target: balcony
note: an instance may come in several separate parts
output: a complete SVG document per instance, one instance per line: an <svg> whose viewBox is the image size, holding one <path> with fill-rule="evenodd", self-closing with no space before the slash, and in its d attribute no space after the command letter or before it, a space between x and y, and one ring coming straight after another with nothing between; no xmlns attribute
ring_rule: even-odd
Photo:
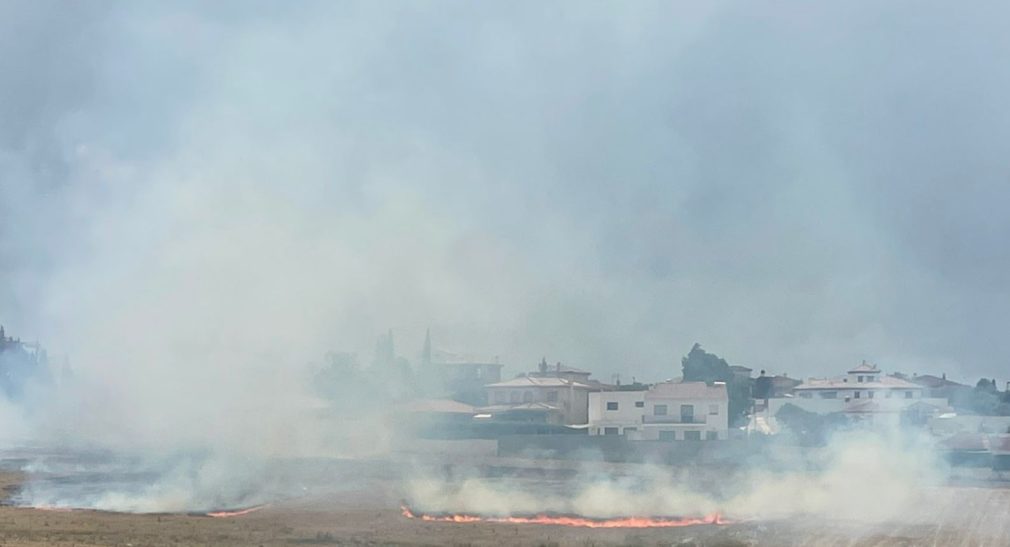
<svg viewBox="0 0 1010 547"><path fill-rule="evenodd" d="M678 415L643 415L643 424L671 424L694 425L706 424L706 420L704 416L683 417Z"/></svg>

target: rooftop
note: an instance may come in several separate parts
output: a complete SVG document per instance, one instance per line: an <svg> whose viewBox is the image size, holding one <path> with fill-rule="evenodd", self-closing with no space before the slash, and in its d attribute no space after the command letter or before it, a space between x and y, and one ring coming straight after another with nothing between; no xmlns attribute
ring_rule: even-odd
<svg viewBox="0 0 1010 547"><path fill-rule="evenodd" d="M401 408L407 412L417 412L422 413L426 412L437 413L470 414L474 414L474 407L464 403L447 399L420 399L404 404Z"/></svg>
<svg viewBox="0 0 1010 547"><path fill-rule="evenodd" d="M867 363L865 360L861 364L848 371L850 373L879 373L880 371L876 365Z"/></svg>
<svg viewBox="0 0 1010 547"><path fill-rule="evenodd" d="M877 381L869 382L849 382L844 378L811 378L794 388L797 390L828 389L914 389L920 390L924 388L917 384L889 376L880 376Z"/></svg>
<svg viewBox="0 0 1010 547"><path fill-rule="evenodd" d="M486 385L485 387L491 388L502 387L572 387L589 389L591 386L579 382L571 381L561 378L553 377L521 376L513 379Z"/></svg>
<svg viewBox="0 0 1010 547"><path fill-rule="evenodd" d="M544 412L559 411L559 407L545 403L535 402L527 402L529 403L511 404L501 404L484 407L477 409L482 413L489 413L515 411L540 411Z"/></svg>
<svg viewBox="0 0 1010 547"><path fill-rule="evenodd" d="M587 374L591 374L590 372L585 370L570 366L561 364L560 366L556 365L549 370L556 372L568 373Z"/></svg>
<svg viewBox="0 0 1010 547"><path fill-rule="evenodd" d="M724 400L728 399L726 385L722 383L717 383L713 385L709 385L704 382L662 382L654 385L651 389L647 391L645 396L647 399L658 398L703 399L715 399Z"/></svg>
<svg viewBox="0 0 1010 547"><path fill-rule="evenodd" d="M944 377L939 377L927 374L925 375L917 375L910 378L911 382L930 388L953 387L969 387L963 384L949 380Z"/></svg>

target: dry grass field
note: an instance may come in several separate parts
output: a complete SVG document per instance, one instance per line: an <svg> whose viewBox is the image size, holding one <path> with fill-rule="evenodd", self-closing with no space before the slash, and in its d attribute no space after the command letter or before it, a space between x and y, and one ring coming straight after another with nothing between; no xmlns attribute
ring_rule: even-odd
<svg viewBox="0 0 1010 547"><path fill-rule="evenodd" d="M36 546L185 546L414 545L805 545L851 546L950 545L1010 545L1010 489L947 487L932 492L935 502L910 511L914 518L874 525L803 518L769 522L745 522L716 526L697 526L674 529L591 529L533 525L433 523L407 519L399 513L396 488L391 482L377 481L357 491L285 501L242 516L219 518L195 515L120 514L91 511L56 511L6 506L0 507L0 545L7 547ZM0 474L0 487L15 487L22 477L15 473Z"/></svg>

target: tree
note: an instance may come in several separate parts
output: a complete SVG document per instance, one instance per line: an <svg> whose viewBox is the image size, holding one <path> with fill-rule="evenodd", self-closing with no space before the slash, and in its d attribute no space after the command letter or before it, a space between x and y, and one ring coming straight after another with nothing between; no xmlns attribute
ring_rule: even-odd
<svg viewBox="0 0 1010 547"><path fill-rule="evenodd" d="M717 382L722 382L726 383L729 400L729 422L731 426L741 421L747 413L751 405L750 392L750 380L734 375L728 363L717 355L704 351L699 343L695 343L689 353L682 358L682 365L683 381L688 382L703 382L710 384Z"/></svg>
<svg viewBox="0 0 1010 547"><path fill-rule="evenodd" d="M773 390L773 385L772 378L766 375L765 370L761 370L758 378L754 380L752 391L753 398L758 399L767 399L771 397Z"/></svg>
<svg viewBox="0 0 1010 547"><path fill-rule="evenodd" d="M979 415L1000 416L1010 415L1010 398L1007 393L999 391L995 379L981 378L971 392L958 398L957 406L964 407Z"/></svg>
<svg viewBox="0 0 1010 547"><path fill-rule="evenodd" d="M702 381L708 383L719 381L729 382L733 375L729 365L726 361L716 355L704 351L699 343L695 343L690 351L682 360L682 368L684 381Z"/></svg>

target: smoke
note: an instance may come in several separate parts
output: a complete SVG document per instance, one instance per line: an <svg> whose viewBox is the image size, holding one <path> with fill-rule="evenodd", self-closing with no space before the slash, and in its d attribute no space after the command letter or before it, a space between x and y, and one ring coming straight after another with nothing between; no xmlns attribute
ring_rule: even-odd
<svg viewBox="0 0 1010 547"><path fill-rule="evenodd" d="M582 515L597 518L665 516L697 517L718 513L730 519L747 521L792 518L805 518L869 524L905 519L919 519L931 488L940 485L947 476L946 466L939 460L930 440L910 433L859 431L837 433L826 446L816 450L792 448L784 444L759 464L753 462L734 469L712 470L703 466L674 468L656 465L616 465L607 470L583 468L572 484L557 485L554 490L516 478L501 480L473 476L455 481L428 475L411 480L406 490L410 504L428 512L500 515L553 513ZM872 494L873 503L867 503L867 497Z"/></svg>
<svg viewBox="0 0 1010 547"><path fill-rule="evenodd" d="M675 375L677 356L698 340L734 361L800 374L827 374L866 357L889 367L991 376L1010 351L1001 333L1006 320L1005 241L1009 227L995 207L1004 202L1006 78L998 60L1009 44L998 21L1006 6L783 5L771 11L717 4L612 6L581 3L431 6L314 2L283 8L267 3L77 6L31 1L0 6L0 221L0 317L10 332L38 339L73 366L74 379L31 402L28 417L12 416L8 433L51 444L100 447L149 455L212 454L209 458L344 455L381 451L387 436L374 413L325 414L309 388L307 365L332 350L369 355L376 335L393 327L401 354L413 358L429 325L438 345L502 358L513 373L549 354L598 374L661 378ZM365 407L374 394L349 389L343 408Z"/></svg>

